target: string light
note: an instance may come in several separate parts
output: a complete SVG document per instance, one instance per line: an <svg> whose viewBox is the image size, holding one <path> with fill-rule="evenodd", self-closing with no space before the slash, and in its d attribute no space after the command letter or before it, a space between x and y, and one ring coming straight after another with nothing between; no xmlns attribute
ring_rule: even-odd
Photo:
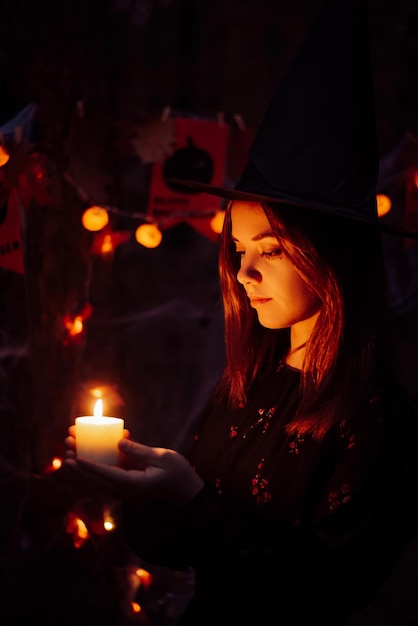
<svg viewBox="0 0 418 626"><path fill-rule="evenodd" d="M114 249L112 238L111 234L106 234L101 245L101 253L106 254L112 252Z"/></svg>
<svg viewBox="0 0 418 626"><path fill-rule="evenodd" d="M385 215L390 211L392 204L391 200L386 194L380 193L376 195L377 205L377 209L378 217L381 217Z"/></svg>
<svg viewBox="0 0 418 626"><path fill-rule="evenodd" d="M145 588L149 588L151 584L152 580L152 576L151 573L146 570L142 568L137 568L135 573L138 578L140 582Z"/></svg>
<svg viewBox="0 0 418 626"><path fill-rule="evenodd" d="M103 526L106 531L109 532L114 530L116 526L113 518L111 514L107 511L105 511L104 515Z"/></svg>
<svg viewBox="0 0 418 626"><path fill-rule="evenodd" d="M101 230L107 225L109 221L109 217L108 212L105 208L95 205L85 210L82 216L82 223L85 229L93 232Z"/></svg>
<svg viewBox="0 0 418 626"><path fill-rule="evenodd" d="M54 457L51 462L52 469L54 470L58 470L62 465L63 461L62 459L58 457Z"/></svg>
<svg viewBox="0 0 418 626"><path fill-rule="evenodd" d="M135 230L135 238L137 242L145 247L150 248L154 248L158 246L161 242L162 238L162 234L158 227L154 224L142 224Z"/></svg>
<svg viewBox="0 0 418 626"><path fill-rule="evenodd" d="M92 313L93 309L90 303L85 303L81 311L77 315L73 316L66 314L63 318L63 325L67 332L67 335L64 340L64 345L68 345L71 339L73 340L81 337L84 329L84 322L89 318Z"/></svg>
<svg viewBox="0 0 418 626"><path fill-rule="evenodd" d="M85 542L89 539L89 533L86 525L83 520L74 513L70 511L67 515L65 528L67 533L72 535L73 543L74 547L78 549L83 546Z"/></svg>
<svg viewBox="0 0 418 626"><path fill-rule="evenodd" d="M10 158L10 156L8 152L5 147L0 144L0 167L4 166L9 160Z"/></svg>

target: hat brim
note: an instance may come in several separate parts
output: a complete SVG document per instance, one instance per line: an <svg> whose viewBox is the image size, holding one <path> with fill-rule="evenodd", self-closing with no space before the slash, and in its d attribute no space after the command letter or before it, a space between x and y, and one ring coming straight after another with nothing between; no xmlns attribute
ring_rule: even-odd
<svg viewBox="0 0 418 626"><path fill-rule="evenodd" d="M176 184L178 191L183 186L187 189L193 189L197 192L201 192L220 197L226 200L239 200L252 202L283 203L289 204L351 220L370 225L377 228L384 233L418 240L418 231L414 231L382 222L380 218L372 216L361 215L356 211L347 207L330 205L326 203L316 203L309 199L299 198L281 192L275 196L259 194L234 188L225 188L195 181L167 178L167 182L171 182Z"/></svg>

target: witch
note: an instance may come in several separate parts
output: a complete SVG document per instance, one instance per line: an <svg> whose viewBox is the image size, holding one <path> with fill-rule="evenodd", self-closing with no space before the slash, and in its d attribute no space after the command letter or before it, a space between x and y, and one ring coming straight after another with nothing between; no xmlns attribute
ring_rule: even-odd
<svg viewBox="0 0 418 626"><path fill-rule="evenodd" d="M370 603L416 530L417 516L416 412L396 378L392 366L381 243L382 231L392 236L418 238L418 233L381 223L376 215L377 156L365 1L328 0L269 107L252 144L247 164L234 190L180 180L198 193L210 193L228 199L219 252L219 272L223 298L226 364L187 454L135 442L127 435L118 443L122 458L121 466L107 466L77 457L73 426L66 440L66 468L122 500L125 539L141 559L179 571L195 571L194 595L178 622L182 626L263 624L340 626Z"/></svg>

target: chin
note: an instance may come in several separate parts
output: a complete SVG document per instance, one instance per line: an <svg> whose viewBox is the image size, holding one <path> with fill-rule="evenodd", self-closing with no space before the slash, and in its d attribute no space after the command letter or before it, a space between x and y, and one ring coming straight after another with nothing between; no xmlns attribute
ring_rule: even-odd
<svg viewBox="0 0 418 626"><path fill-rule="evenodd" d="M260 319L260 316L258 319L260 325L265 328L267 329L276 330L281 329L288 328L288 325L283 325L271 320Z"/></svg>

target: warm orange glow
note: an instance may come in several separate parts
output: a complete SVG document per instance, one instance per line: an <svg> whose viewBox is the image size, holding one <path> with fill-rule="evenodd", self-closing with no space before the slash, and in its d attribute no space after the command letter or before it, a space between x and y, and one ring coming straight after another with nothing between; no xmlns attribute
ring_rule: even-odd
<svg viewBox="0 0 418 626"><path fill-rule="evenodd" d="M62 461L63 462L61 458L56 457L52 459L51 464L51 465L54 470L58 470L62 465Z"/></svg>
<svg viewBox="0 0 418 626"><path fill-rule="evenodd" d="M161 242L162 238L162 234L158 227L154 224L142 224L135 230L135 238L137 242L145 247L150 248L154 248L158 246Z"/></svg>
<svg viewBox="0 0 418 626"><path fill-rule="evenodd" d="M68 319L64 320L64 324L66 328L68 331L69 335L73 337L79 335L83 330L83 320L82 316L77 316L72 320Z"/></svg>
<svg viewBox="0 0 418 626"><path fill-rule="evenodd" d="M111 252L115 249L114 248L112 237L110 234L106 234L104 237L101 247L101 253L105 254Z"/></svg>
<svg viewBox="0 0 418 626"><path fill-rule="evenodd" d="M83 213L82 218L82 224L86 230L93 231L98 231L104 228L108 224L109 220L108 212L103 208L99 206L92 206Z"/></svg>
<svg viewBox="0 0 418 626"><path fill-rule="evenodd" d="M142 568L138 568L135 572L141 583L145 588L149 588L151 584L152 580L152 575L146 570Z"/></svg>
<svg viewBox="0 0 418 626"><path fill-rule="evenodd" d="M113 518L111 514L107 511L105 511L104 516L104 520L103 524L104 528L107 532L114 530L116 526Z"/></svg>
<svg viewBox="0 0 418 626"><path fill-rule="evenodd" d="M66 532L72 535L73 542L74 548L80 548L87 541L89 537L89 533L87 527L81 518L80 518L73 512L67 513L66 524Z"/></svg>
<svg viewBox="0 0 418 626"><path fill-rule="evenodd" d="M0 144L0 167L4 165L9 161L10 157L10 156L7 150Z"/></svg>
<svg viewBox="0 0 418 626"><path fill-rule="evenodd" d="M85 524L81 518L77 518L76 521L78 532L78 536L81 538L88 538L89 535L88 530Z"/></svg>
<svg viewBox="0 0 418 626"><path fill-rule="evenodd" d="M131 604L132 608L132 612L134 613L138 613L142 610L140 605L136 602L132 602Z"/></svg>
<svg viewBox="0 0 418 626"><path fill-rule="evenodd" d="M101 398L99 398L96 402L94 408L93 414L95 418L102 418L103 414L103 402Z"/></svg>
<svg viewBox="0 0 418 626"><path fill-rule="evenodd" d="M414 183L415 187L417 187L418 189L418 170L416 173L415 171L414 178Z"/></svg>
<svg viewBox="0 0 418 626"><path fill-rule="evenodd" d="M89 318L93 311L93 309L90 303L86 303L83 307L79 314L73 317L68 314L65 315L63 319L63 324L68 334L64 341L67 346L69 342L69 338L79 338L82 333L84 329L84 321Z"/></svg>
<svg viewBox="0 0 418 626"><path fill-rule="evenodd" d="M382 193L376 195L377 203L377 207L378 217L381 217L385 215L390 211L392 204L391 199L385 194L380 194Z"/></svg>
<svg viewBox="0 0 418 626"><path fill-rule="evenodd" d="M210 225L212 229L215 233L220 234L222 231L225 216L225 212L223 211L218 211L210 221Z"/></svg>

